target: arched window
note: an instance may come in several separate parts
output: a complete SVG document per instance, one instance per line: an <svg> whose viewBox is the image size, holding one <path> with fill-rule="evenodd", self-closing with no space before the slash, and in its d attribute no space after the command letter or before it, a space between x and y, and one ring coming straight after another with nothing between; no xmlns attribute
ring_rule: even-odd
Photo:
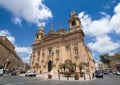
<svg viewBox="0 0 120 85"><path fill-rule="evenodd" d="M56 50L56 57L59 57L59 50Z"/></svg>
<svg viewBox="0 0 120 85"><path fill-rule="evenodd" d="M78 55L78 50L79 49L75 48L75 56Z"/></svg>
<svg viewBox="0 0 120 85"><path fill-rule="evenodd" d="M43 59L45 57L45 53L43 51L42 55Z"/></svg>
<svg viewBox="0 0 120 85"><path fill-rule="evenodd" d="M39 35L37 35L36 38L37 40L39 37Z"/></svg>
<svg viewBox="0 0 120 85"><path fill-rule="evenodd" d="M37 58L38 62L40 58L40 52L38 52L38 60Z"/></svg>
<svg viewBox="0 0 120 85"><path fill-rule="evenodd" d="M52 48L50 46L48 49L49 55L53 55Z"/></svg>

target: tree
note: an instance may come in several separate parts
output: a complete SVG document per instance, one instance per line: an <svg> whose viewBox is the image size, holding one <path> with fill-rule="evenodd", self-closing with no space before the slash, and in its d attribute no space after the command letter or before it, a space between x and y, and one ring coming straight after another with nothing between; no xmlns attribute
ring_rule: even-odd
<svg viewBox="0 0 120 85"><path fill-rule="evenodd" d="M78 65L80 71L80 75L82 78L82 74L83 64L82 63L79 63L79 67Z"/></svg>
<svg viewBox="0 0 120 85"><path fill-rule="evenodd" d="M64 73L66 68L66 65L63 63L62 62L59 66L59 68L61 71L62 72ZM61 70L63 69L63 71Z"/></svg>
<svg viewBox="0 0 120 85"><path fill-rule="evenodd" d="M102 63L103 62L105 64L110 64L110 59L108 54L102 54L104 55L100 55L100 59Z"/></svg>
<svg viewBox="0 0 120 85"><path fill-rule="evenodd" d="M110 68L110 58L108 54L102 54L104 55L100 55L100 59L102 63L107 64Z"/></svg>

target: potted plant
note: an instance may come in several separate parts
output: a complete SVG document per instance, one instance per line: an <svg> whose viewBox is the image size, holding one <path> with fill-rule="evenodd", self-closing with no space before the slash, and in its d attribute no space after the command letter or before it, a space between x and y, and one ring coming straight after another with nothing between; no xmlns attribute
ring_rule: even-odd
<svg viewBox="0 0 120 85"><path fill-rule="evenodd" d="M74 78L76 79L74 80L79 80L79 75L77 74L75 74Z"/></svg>
<svg viewBox="0 0 120 85"><path fill-rule="evenodd" d="M52 75L50 74L48 74L48 78L51 79L52 77Z"/></svg>

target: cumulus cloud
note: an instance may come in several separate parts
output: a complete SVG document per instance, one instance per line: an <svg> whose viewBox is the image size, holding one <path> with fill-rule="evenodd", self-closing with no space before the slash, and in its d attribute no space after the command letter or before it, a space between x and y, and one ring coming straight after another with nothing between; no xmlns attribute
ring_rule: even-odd
<svg viewBox="0 0 120 85"><path fill-rule="evenodd" d="M20 18L17 17L13 19L13 21L14 23L19 25L20 26L21 26L21 22L22 22Z"/></svg>
<svg viewBox="0 0 120 85"><path fill-rule="evenodd" d="M28 63L29 65L30 61L30 57L31 55L26 56L28 57L22 58L23 61Z"/></svg>
<svg viewBox="0 0 120 85"><path fill-rule="evenodd" d="M31 54L32 52L32 51L31 47L24 47L16 46L16 49L15 49L17 53L24 53Z"/></svg>
<svg viewBox="0 0 120 85"><path fill-rule="evenodd" d="M45 5L44 3L43 5L43 0L8 0L10 1L6 0L0 0L0 5L9 10L9 11L13 13L13 17L14 15L15 17L14 16L15 24L20 24L21 21L20 20L24 19L26 21L32 23L37 23L35 24L40 25L40 23L44 23L42 22L46 23L43 21L49 19L47 18L52 18L52 14L50 9L46 6Z"/></svg>
<svg viewBox="0 0 120 85"><path fill-rule="evenodd" d="M119 35L120 33L120 3L115 7L114 11L114 15L112 16L109 15L104 12L100 12L101 16L102 15L104 16L97 20L92 20L91 16L88 14L87 14L84 12L79 13L79 15L78 15L81 20L82 27L86 35L93 36L96 38L94 39L95 41L88 43L88 45L87 46L93 50L98 52L101 53L105 53L109 52L108 53L113 51L119 48L120 50L120 40L117 40L117 42L113 42L112 38L111 40L111 35L109 35L107 34L114 33L115 33Z"/></svg>
<svg viewBox="0 0 120 85"><path fill-rule="evenodd" d="M117 34L120 34L120 3L115 7L114 12L116 14L113 15L110 21L110 24L112 25L113 31L114 29Z"/></svg>
<svg viewBox="0 0 120 85"><path fill-rule="evenodd" d="M7 36L8 40L10 40L10 41L13 45L15 42L15 37L12 36L8 30L0 30L0 36Z"/></svg>
<svg viewBox="0 0 120 85"><path fill-rule="evenodd" d="M90 49L95 50L96 50L101 53L108 53L120 47L120 43L118 42L113 42L110 37L106 35L107 36L103 35L105 36L96 37L96 42L92 43L94 42L90 42L88 45L89 48L90 46Z"/></svg>
<svg viewBox="0 0 120 85"><path fill-rule="evenodd" d="M12 44L15 46L15 50L19 56L20 58L21 56L22 60L29 63L29 61L28 56L32 54L32 48L30 47L24 47L16 45L15 41L15 37L11 35L11 33L7 30L0 30L0 36L5 36L9 39L7 40L11 40L9 41L13 43Z"/></svg>
<svg viewBox="0 0 120 85"><path fill-rule="evenodd" d="M81 20L83 29L84 31L87 35L96 36L102 35L110 32L111 30L111 28L109 24L109 19L110 19L109 15L105 15L104 13L105 16L98 20L96 20L92 21L90 15L86 14L83 12L82 12L78 15Z"/></svg>

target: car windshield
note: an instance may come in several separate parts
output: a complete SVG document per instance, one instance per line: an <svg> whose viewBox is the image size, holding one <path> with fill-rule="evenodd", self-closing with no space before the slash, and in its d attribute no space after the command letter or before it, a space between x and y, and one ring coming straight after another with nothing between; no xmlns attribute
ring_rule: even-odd
<svg viewBox="0 0 120 85"><path fill-rule="evenodd" d="M102 73L99 71L94 72L97 74L98 74Z"/></svg>

